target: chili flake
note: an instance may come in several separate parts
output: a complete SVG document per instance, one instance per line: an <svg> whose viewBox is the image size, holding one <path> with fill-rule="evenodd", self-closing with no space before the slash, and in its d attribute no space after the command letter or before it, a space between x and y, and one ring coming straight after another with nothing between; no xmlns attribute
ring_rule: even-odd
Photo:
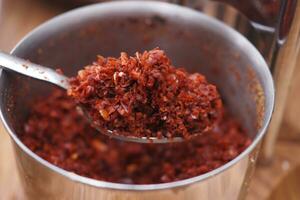
<svg viewBox="0 0 300 200"><path fill-rule="evenodd" d="M77 111L75 103L62 90L54 90L50 97L38 99L32 103L31 111L24 125L23 131L18 134L23 143L39 156L57 166L80 175L100 180L120 183L133 184L149 184L170 182L189 178L203 174L221 166L233 159L248 147L251 141L246 132L242 127L239 122L234 119L225 111L224 118L216 124L216 125L209 133L185 142L168 144L143 144L124 142L117 140L110 139L94 130Z"/></svg>
<svg viewBox="0 0 300 200"><path fill-rule="evenodd" d="M115 134L138 137L165 137L169 138L178 137L188 138L192 135L198 134L209 131L217 121L221 118L222 112L222 102L216 87L208 82L202 74L197 73L191 74L182 69L176 68L171 64L170 60L162 50L156 49L142 53L137 53L132 57L123 52L119 58L97 56L99 60L79 71L77 76L70 79L71 88L68 91L68 95L75 99L77 103L83 106L87 111L95 124L103 129L110 130Z"/></svg>

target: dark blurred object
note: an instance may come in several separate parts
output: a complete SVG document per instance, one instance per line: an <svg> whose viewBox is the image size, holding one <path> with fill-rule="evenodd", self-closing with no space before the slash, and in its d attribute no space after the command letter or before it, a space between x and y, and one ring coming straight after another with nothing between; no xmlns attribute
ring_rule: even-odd
<svg viewBox="0 0 300 200"><path fill-rule="evenodd" d="M72 8L81 6L95 3L104 2L108 0L51 0L51 2L54 2L58 4Z"/></svg>
<svg viewBox="0 0 300 200"><path fill-rule="evenodd" d="M223 2L231 5L236 8L248 18L253 22L267 27L276 28L280 14L285 15L281 17L279 32L279 39L281 40L286 37L291 25L293 15L294 15L297 0L215 0L213 1ZM102 2L109 1L113 0L53 0L58 3L63 4L69 7L76 7L89 4ZM202 3L210 0L162 0L165 1L186 5L193 4Z"/></svg>
<svg viewBox="0 0 300 200"><path fill-rule="evenodd" d="M276 23L278 16L279 13L281 0L230 0L216 0L214 1L224 2L230 4L238 9L252 21L257 22L270 26L274 26L274 23Z"/></svg>
<svg viewBox="0 0 300 200"><path fill-rule="evenodd" d="M296 8L297 0L250 0L252 1L246 0L214 0L216 1L225 2L230 4L238 9L245 15L253 22L257 23L274 28L279 25L279 39L281 40L285 38L289 32L292 21ZM281 19L278 25L278 19L281 14Z"/></svg>

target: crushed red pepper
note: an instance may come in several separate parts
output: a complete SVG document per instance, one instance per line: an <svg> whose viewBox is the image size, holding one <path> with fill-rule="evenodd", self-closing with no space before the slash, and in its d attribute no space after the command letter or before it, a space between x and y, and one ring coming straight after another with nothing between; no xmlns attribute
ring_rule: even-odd
<svg viewBox="0 0 300 200"><path fill-rule="evenodd" d="M251 139L247 135L245 131L238 122L231 117L226 110L222 120L218 122L214 129L200 137L196 137L192 140L180 143L166 144L141 144L124 142L110 139L100 134L92 128L80 114L75 110L76 106L72 99L66 95L64 91L54 90L52 94L41 101L38 99L32 104L31 111L25 124L23 132L18 134L23 143L39 156L59 167L86 177L113 182L124 183L147 184L162 183L185 179L206 173L223 165L237 156L251 143Z"/></svg>
<svg viewBox="0 0 300 200"><path fill-rule="evenodd" d="M193 135L200 134L208 131L221 118L222 112L222 102L216 87L208 82L204 76L198 73L190 74L183 69L176 68L171 64L170 60L162 50L156 49L142 53L136 53L133 58L124 53L118 58L98 56L98 60L92 64L79 71L77 76L70 79L70 88L67 93L88 111L87 112L96 126L106 130L110 130L113 134L138 137L156 137L160 138L165 137L169 138L178 137L188 138Z"/></svg>

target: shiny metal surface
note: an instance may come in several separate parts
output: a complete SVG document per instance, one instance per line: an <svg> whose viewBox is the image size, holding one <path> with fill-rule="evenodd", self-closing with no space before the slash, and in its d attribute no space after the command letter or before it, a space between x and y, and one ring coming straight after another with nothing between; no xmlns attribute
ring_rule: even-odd
<svg viewBox="0 0 300 200"><path fill-rule="evenodd" d="M116 139L127 142L141 143L144 144L150 143L161 144L173 143L184 142L185 140L184 138L180 137L169 138L165 137L158 138L156 137L144 137L126 136L115 134L112 130L108 130L104 129L93 122L93 121L90 117L88 112L85 110L84 106L80 107L76 107L81 110L82 114L83 112L85 117L86 116L91 125L92 123L93 125L93 126L98 132L107 136L111 138ZM189 140L193 138L198 136L198 134L194 134Z"/></svg>
<svg viewBox="0 0 300 200"><path fill-rule="evenodd" d="M31 100L37 96L45 95L49 89L49 84L44 84L2 70L0 78L0 98L1 117L12 139L17 157L17 164L28 199L106 199L110 200L125 199L135 200L154 199L196 200L203 199L243 199L256 161L259 144L265 132L271 117L274 103L274 88L271 75L264 60L257 50L240 34L216 20L198 12L187 8L160 2L131 2L117 2L98 4L74 10L47 22L32 32L19 43L12 53L18 56L46 66L60 66L68 76L74 75L77 70L95 59L95 55L100 54L107 56L118 56L119 52L125 51L131 54L138 50L150 49L158 46L166 51L176 66L187 66L188 71L198 71L206 75L210 81L218 86L226 104L235 116L240 119L254 142L241 154L233 160L219 168L203 175L180 181L163 184L138 185L132 184L121 184L94 180L77 175L59 168L40 158L23 145L16 134L22 130L21 124L26 118Z"/></svg>
<svg viewBox="0 0 300 200"><path fill-rule="evenodd" d="M213 199L220 200L225 200L242 199L246 194L246 189L253 171L258 152L256 147L250 154L245 156L235 164L217 175L208 174L207 180L197 181L198 177L190 180L183 181L181 186L173 187L179 183L172 184L142 185L135 187L134 185L118 184L112 184L93 180L81 177L74 180L65 177L59 174L38 162L22 150L19 146L15 144L16 153L18 156L17 164L24 188L27 196L29 200L41 199L50 200L56 199L61 200L75 199L78 200L97 200L101 199L110 200L154 200L152 199L163 200L169 199L176 200L209 200ZM76 177L70 172L69 177ZM90 184L83 184L87 182Z"/></svg>
<svg viewBox="0 0 300 200"><path fill-rule="evenodd" d="M3 69L14 71L14 72L22 74L29 77L48 82L56 85L63 88L63 89L67 89L69 87L69 83L66 76L63 75L50 68L35 64L25 60L10 55L3 52L0 52L0 67L5 68Z"/></svg>

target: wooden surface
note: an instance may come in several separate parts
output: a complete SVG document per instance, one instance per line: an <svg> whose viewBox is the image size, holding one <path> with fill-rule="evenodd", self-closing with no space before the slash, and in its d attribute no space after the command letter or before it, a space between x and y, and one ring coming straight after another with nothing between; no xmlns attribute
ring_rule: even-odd
<svg viewBox="0 0 300 200"><path fill-rule="evenodd" d="M291 170L289 174L283 178L282 179L278 185L276 187L274 191L269 198L269 200L280 200L284 199L293 200L299 200L300 198L300 194L299 189L300 181L299 176L300 178L300 166L298 166Z"/></svg>
<svg viewBox="0 0 300 200"><path fill-rule="evenodd" d="M273 194L284 194L290 187L281 187L281 185L286 186L290 183L289 177L300 176L300 169L296 168L300 163L300 140L292 140L283 136L291 134L297 138L300 127L295 121L294 117L298 117L297 113L300 113L300 106L293 99L300 99L300 94L297 90L300 85L300 69L297 67L295 74L297 78L292 83L292 88L293 94L290 94L288 110L295 110L299 112L291 114L286 112L286 117L280 132L283 137L277 144L275 148L275 156L271 165L267 166L259 166L256 171L250 187L249 194L246 200L258 200L273 199L274 196L271 196L271 191L276 190ZM0 0L0 26L1 30L0 37L0 49L9 52L11 49L20 39L24 35L33 28L47 19L65 10L59 7L50 5L40 0ZM22 191L15 165L14 157L8 135L4 131L2 126L0 126L0 200L23 199ZM297 184L296 178L290 184ZM276 195L276 200L280 200L280 195ZM291 171L292 175L288 176Z"/></svg>
<svg viewBox="0 0 300 200"><path fill-rule="evenodd" d="M300 147L299 142L292 142L289 140L280 140L275 147L275 154L271 165L264 166L260 165L257 168L254 176L251 183L247 200L264 200L269 199L272 194L282 186L281 183L283 179L291 173L292 173L295 168L300 166ZM279 200L289 200L291 199L286 198L285 198ZM285 131L281 129L281 134ZM297 177L300 181L300 176Z"/></svg>

